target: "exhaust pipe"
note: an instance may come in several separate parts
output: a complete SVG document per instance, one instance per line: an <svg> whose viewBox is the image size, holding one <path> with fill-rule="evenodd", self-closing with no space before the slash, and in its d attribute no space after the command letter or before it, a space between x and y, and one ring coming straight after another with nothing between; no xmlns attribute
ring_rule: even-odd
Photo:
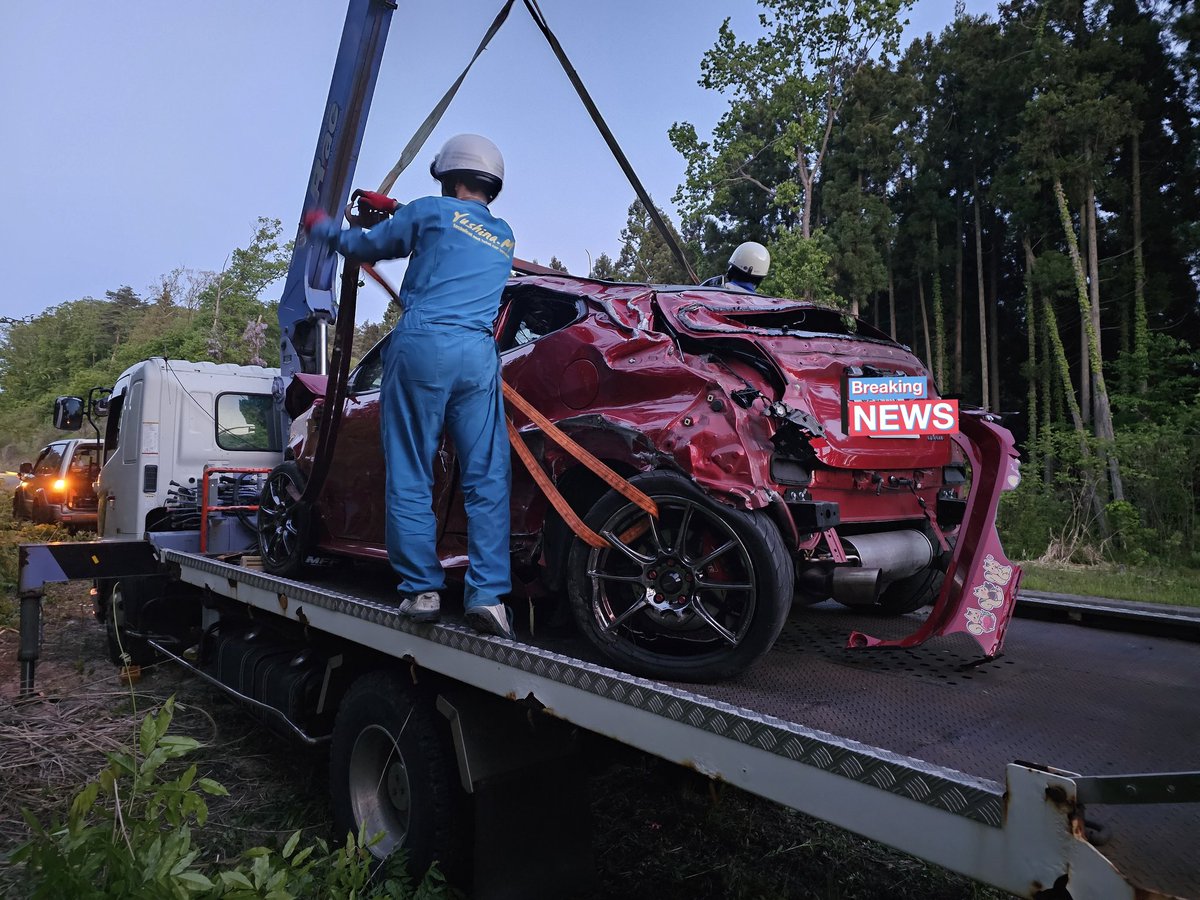
<svg viewBox="0 0 1200 900"><path fill-rule="evenodd" d="M881 592L893 582L915 574L931 564L935 556L933 544L923 532L909 529L900 531L874 533L841 537L842 544L852 562L831 567L810 567L798 573L799 587L808 597L829 597L848 606L869 606L876 603Z"/></svg>

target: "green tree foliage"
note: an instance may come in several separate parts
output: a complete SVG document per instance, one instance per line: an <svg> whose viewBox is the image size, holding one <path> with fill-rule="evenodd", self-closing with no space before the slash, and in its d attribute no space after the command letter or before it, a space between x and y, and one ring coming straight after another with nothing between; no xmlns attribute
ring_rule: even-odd
<svg viewBox="0 0 1200 900"><path fill-rule="evenodd" d="M213 898L380 898L433 900L448 895L444 879L434 867L416 886L403 870L402 853L380 867L368 848L377 837L348 835L344 846L332 850L322 839L302 848L297 831L279 848L256 847L245 851L233 865L208 858L202 842L209 811L206 798L229 794L219 782L200 776L195 763L184 768L176 762L199 747L197 740L169 733L175 707L173 698L143 719L134 746L108 756L108 765L75 796L65 821L46 826L25 812L33 838L15 853L12 862L24 866L31 900L72 897L78 900L148 900Z"/></svg>
<svg viewBox="0 0 1200 900"><path fill-rule="evenodd" d="M739 40L727 19L701 64L700 86L731 96L730 108L717 123L711 140L702 140L691 123L675 123L669 138L687 162L687 179L674 198L684 209L688 227L700 230L705 253L723 255L744 239L766 242L779 231L798 227L803 238L811 237L825 162L835 127L858 71L877 54L886 60L897 48L902 25L899 14L911 4L905 0L854 0L848 3L825 0L760 0L762 35L753 40Z"/></svg>
<svg viewBox="0 0 1200 900"><path fill-rule="evenodd" d="M941 388L1001 410L1024 410L1009 420L1033 466L1027 466L1022 491L1006 501L1006 521L1015 528L1014 510L1033 511L1017 544L1029 552L1082 547L1134 561L1140 551L1189 559L1197 550L1197 519L1200 310L1200 11L1195 0L1174 4L1142 0L1005 0L993 16L957 14L941 34L922 36L897 56L902 3L825 3L820 0L764 0L758 31L735 34L727 20L701 64L700 85L723 93L729 105L709 136L684 121L668 133L688 168L676 197L704 276L720 271L737 242L758 239L770 248L774 262L764 292L832 303L862 312L928 357ZM1172 494L1156 476L1179 478L1187 487Z"/></svg>
<svg viewBox="0 0 1200 900"><path fill-rule="evenodd" d="M620 280L670 284L689 284L691 279L676 260L667 242L655 226L649 214L639 199L635 200L628 209L627 222L620 235L621 248L612 273ZM676 240L683 243L678 234L663 214Z"/></svg>
<svg viewBox="0 0 1200 900"><path fill-rule="evenodd" d="M257 219L249 244L233 251L223 273L206 273L179 268L164 276L143 296L127 284L106 292L103 299L87 297L53 306L31 319L0 324L0 447L0 454L9 464L24 458L54 434L49 424L54 397L64 394L85 395L93 386L110 386L122 370L138 361L156 356L248 364L258 361L277 364L273 356L279 340L275 301L262 296L285 273L291 245L280 244L281 225L276 219Z"/></svg>

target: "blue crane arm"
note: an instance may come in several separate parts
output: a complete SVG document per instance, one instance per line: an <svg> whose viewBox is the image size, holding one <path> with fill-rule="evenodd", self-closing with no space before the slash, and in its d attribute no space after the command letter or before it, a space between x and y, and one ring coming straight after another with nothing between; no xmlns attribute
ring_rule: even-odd
<svg viewBox="0 0 1200 900"><path fill-rule="evenodd" d="M350 0L304 199L303 211L319 208L338 219L347 202L396 0ZM325 355L322 325L330 325L336 320L337 308L334 288L337 257L325 247L310 246L302 227L298 228L278 312L281 330L280 367L284 380L298 372L315 373L324 371Z"/></svg>

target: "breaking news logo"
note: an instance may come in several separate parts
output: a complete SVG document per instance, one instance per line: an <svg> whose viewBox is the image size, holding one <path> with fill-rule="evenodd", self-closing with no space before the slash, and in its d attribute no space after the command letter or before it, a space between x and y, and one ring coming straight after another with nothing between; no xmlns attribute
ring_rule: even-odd
<svg viewBox="0 0 1200 900"><path fill-rule="evenodd" d="M884 437L912 437L924 435L950 435L958 433L958 400L934 399L929 398L928 378L924 376L890 376L886 377L847 377L843 397L843 422L845 432L851 436Z"/></svg>

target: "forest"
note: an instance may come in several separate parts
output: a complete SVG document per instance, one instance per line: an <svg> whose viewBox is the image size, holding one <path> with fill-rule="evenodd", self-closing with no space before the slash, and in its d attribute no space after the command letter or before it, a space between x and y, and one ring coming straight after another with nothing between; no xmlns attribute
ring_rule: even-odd
<svg viewBox="0 0 1200 900"><path fill-rule="evenodd" d="M720 273L733 246L749 239L769 248L773 266L762 292L837 306L886 330L924 360L942 393L1000 414L1021 441L1023 482L1002 508L1002 535L1013 558L1200 567L1197 515L1200 457L1200 8L1195 0L1010 0L988 15L968 15L960 4L946 29L900 46L906 0L761 0L759 28L739 36L727 21L700 62L699 83L728 101L718 122L676 123L667 136L687 167L673 200L680 215L676 236L700 278ZM0 321L0 461L11 467L48 437L53 397L111 382L124 367L151 355L245 363L271 361L279 338L274 306L290 253L277 220L262 219L219 273L177 268L141 295L127 285L51 307L34 318ZM589 275L676 284L689 280L637 201L610 253L599 254ZM358 325L358 353L385 333L389 321Z"/></svg>

